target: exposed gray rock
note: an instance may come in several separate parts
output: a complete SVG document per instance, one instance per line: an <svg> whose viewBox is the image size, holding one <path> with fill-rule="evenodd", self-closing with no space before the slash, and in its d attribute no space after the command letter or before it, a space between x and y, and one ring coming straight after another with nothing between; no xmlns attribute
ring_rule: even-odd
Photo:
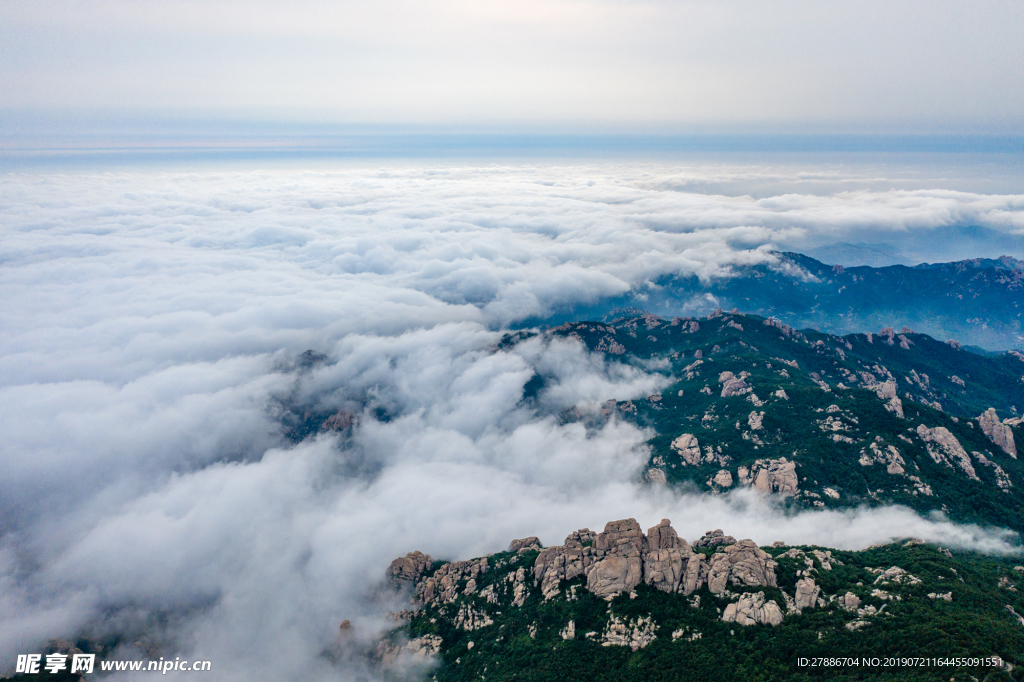
<svg viewBox="0 0 1024 682"><path fill-rule="evenodd" d="M982 453L975 451L972 453L979 463L993 469L996 476L996 485L1004 492L1009 492L1013 485L1007 473L996 463L991 461Z"/></svg>
<svg viewBox="0 0 1024 682"><path fill-rule="evenodd" d="M892 445L881 447L877 440L869 445L870 452L862 450L859 461L860 465L865 466L869 466L875 463L885 464L888 473L894 475L901 475L905 474L905 462L897 448Z"/></svg>
<svg viewBox="0 0 1024 682"><path fill-rule="evenodd" d="M647 540L635 519L626 519L607 523L605 530L597 536L594 548L597 555L604 557L594 563L592 568L587 572L587 589L599 597L610 597L622 592L632 590L642 579L642 558L647 549Z"/></svg>
<svg viewBox="0 0 1024 682"><path fill-rule="evenodd" d="M602 646L629 646L633 652L645 647L656 639L656 625L650 616L624 621L617 616L612 614L601 641Z"/></svg>
<svg viewBox="0 0 1024 682"><path fill-rule="evenodd" d="M695 554L688 559L684 575L680 587L680 591L685 595L690 595L706 582L709 566L705 556L702 554Z"/></svg>
<svg viewBox="0 0 1024 682"><path fill-rule="evenodd" d="M581 529L567 537L564 545L543 549L538 556L534 565L534 585L539 584L546 600L559 593L559 585L562 580L570 580L585 573L596 560L596 553L592 546L596 541L597 535L588 529Z"/></svg>
<svg viewBox="0 0 1024 682"><path fill-rule="evenodd" d="M513 540L510 544L507 551L512 552L519 552L520 550L541 549L541 545L538 537L534 536Z"/></svg>
<svg viewBox="0 0 1024 682"><path fill-rule="evenodd" d="M320 427L320 431L337 430L339 431L347 429L357 422L357 416L353 413L343 409L327 418Z"/></svg>
<svg viewBox="0 0 1024 682"><path fill-rule="evenodd" d="M721 397L729 397L739 395L743 395L752 391L752 387L744 381L750 374L746 372L741 372L740 376L735 376L731 371L725 371L720 374L718 382L722 384Z"/></svg>
<svg viewBox="0 0 1024 682"><path fill-rule="evenodd" d="M990 408L977 418L981 428L984 433L995 445L1003 450L1007 454L1016 459L1017 453L1012 430L1010 426L999 421L997 414L994 408Z"/></svg>
<svg viewBox="0 0 1024 682"><path fill-rule="evenodd" d="M492 625L493 621L485 611L475 609L469 604L463 603L456 615L454 622L455 627L468 631L471 631Z"/></svg>
<svg viewBox="0 0 1024 682"><path fill-rule="evenodd" d="M776 460L757 460L751 468L749 478L754 488L767 493L776 492L786 496L796 495L799 490L799 481L795 469L796 463L783 457ZM741 473L741 481L743 477Z"/></svg>
<svg viewBox="0 0 1024 682"><path fill-rule="evenodd" d="M414 551L391 562L387 572L388 579L394 583L415 583L420 577L425 572L432 566L433 560L430 556L418 551Z"/></svg>
<svg viewBox="0 0 1024 682"><path fill-rule="evenodd" d="M704 535L693 544L693 548L709 548L721 545L731 545L737 543L734 537L724 535L722 529L708 530Z"/></svg>
<svg viewBox="0 0 1024 682"><path fill-rule="evenodd" d="M758 624L769 624L773 626L780 624L783 620L783 614L777 604L771 600L766 600L764 592L757 592L750 594L743 595L739 601L727 605L722 616L722 622L734 622L739 625L746 626Z"/></svg>
<svg viewBox="0 0 1024 682"><path fill-rule="evenodd" d="M610 556L595 563L587 576L587 589L598 597L609 598L624 592L630 591L640 583L642 578L642 565L640 557Z"/></svg>
<svg viewBox="0 0 1024 682"><path fill-rule="evenodd" d="M685 539L679 538L668 519L664 519L659 525L649 529L647 538L648 550L643 557L643 580L663 592L676 592L682 583L685 567L693 552Z"/></svg>
<svg viewBox="0 0 1024 682"><path fill-rule="evenodd" d="M443 642L442 637L435 635L425 635L410 640L403 646L388 640L382 640L377 644L376 654L384 669L403 668L408 665L422 665L435 656L440 649Z"/></svg>
<svg viewBox="0 0 1024 682"><path fill-rule="evenodd" d="M442 565L432 576L421 581L416 586L416 595L423 604L442 603L450 603L455 600L459 592L458 587L462 580L469 580L488 570L488 561L485 557L474 560L453 562Z"/></svg>
<svg viewBox="0 0 1024 682"><path fill-rule="evenodd" d="M650 528L647 536L648 550L653 551L665 549L680 549L686 552L688 556L693 553L689 545L685 539L679 537L676 532L672 527L669 519L663 519L658 525Z"/></svg>
<svg viewBox="0 0 1024 682"><path fill-rule="evenodd" d="M649 468L645 474L645 479L651 483L658 484L666 484L667 482L665 471L659 468Z"/></svg>
<svg viewBox="0 0 1024 682"><path fill-rule="evenodd" d="M796 582L796 589L794 598L795 606L799 612L807 608L812 608L817 605L820 592L820 587L816 586L814 579L810 577L805 577Z"/></svg>
<svg viewBox="0 0 1024 682"><path fill-rule="evenodd" d="M857 609L861 602L860 598L851 592L848 591L838 600L841 607L845 610L851 611Z"/></svg>
<svg viewBox="0 0 1024 682"><path fill-rule="evenodd" d="M733 478L731 473L726 468L718 471L712 481L717 485L723 488L731 487L733 483Z"/></svg>
<svg viewBox="0 0 1024 682"><path fill-rule="evenodd" d="M679 453L685 464L694 465L699 465L702 459L700 447L697 438L691 434L683 434L672 441L671 445L672 449Z"/></svg>
<svg viewBox="0 0 1024 682"><path fill-rule="evenodd" d="M917 427L917 434L925 442L927 451L935 462L954 468L954 463L960 467L972 480L979 480L967 453L952 433L946 428L941 426L929 429L922 424Z"/></svg>
<svg viewBox="0 0 1024 682"><path fill-rule="evenodd" d="M524 568L518 568L514 574L510 574L513 586L513 599L512 604L517 607L521 607L528 596L528 589L526 583L526 572Z"/></svg>
<svg viewBox="0 0 1024 682"><path fill-rule="evenodd" d="M778 565L768 554L758 548L752 540L746 539L726 547L724 551L711 556L707 580L709 590L715 594L722 594L728 584L747 587L754 586L777 587L774 568Z"/></svg>
<svg viewBox="0 0 1024 682"><path fill-rule="evenodd" d="M876 393L880 399L887 401L885 407L888 411L892 412L900 418L904 418L904 414L901 401L897 394L897 386L895 381L891 379L868 388L875 388Z"/></svg>
<svg viewBox="0 0 1024 682"><path fill-rule="evenodd" d="M603 532L597 535L595 546L599 550L606 552L610 555L627 557L634 556L638 557L642 555L645 549L646 539L639 525L634 518L608 522Z"/></svg>

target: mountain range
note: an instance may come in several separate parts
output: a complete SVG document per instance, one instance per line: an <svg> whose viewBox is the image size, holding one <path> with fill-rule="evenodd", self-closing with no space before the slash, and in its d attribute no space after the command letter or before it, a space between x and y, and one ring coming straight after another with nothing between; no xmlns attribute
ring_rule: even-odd
<svg viewBox="0 0 1024 682"><path fill-rule="evenodd" d="M948 339L990 350L1005 350L1024 347L1024 262L1007 256L996 259L981 258L945 263L877 267L830 265L798 253L775 252L771 260L754 265L732 266L728 276L705 280L695 275L662 277L643 290L593 305L560 311L544 322L555 323L605 318L614 308L635 308L670 317L682 311L700 316L720 307L776 318L795 328L809 327L836 334L848 334L870 329L907 326L944 341Z"/></svg>
<svg viewBox="0 0 1024 682"><path fill-rule="evenodd" d="M955 520L1024 530L1024 463L1018 458L1017 443L1024 443L1024 354L1017 351L980 356L955 342L941 342L906 328L838 336L807 329L800 332L771 318L718 311L706 317L665 319L652 315L628 316L601 323L566 323L545 334L575 339L617 361L650 367L657 366L674 381L660 393L630 401L610 401L597 408L579 405L562 414L562 420L596 423L611 417L630 420L653 430L647 479L653 483L695 488L715 495L745 485L786 497L793 505L812 508L840 508L867 505L904 504L922 513L940 512ZM507 343L521 343L527 333L507 336ZM545 378L540 375L531 388L543 391Z"/></svg>

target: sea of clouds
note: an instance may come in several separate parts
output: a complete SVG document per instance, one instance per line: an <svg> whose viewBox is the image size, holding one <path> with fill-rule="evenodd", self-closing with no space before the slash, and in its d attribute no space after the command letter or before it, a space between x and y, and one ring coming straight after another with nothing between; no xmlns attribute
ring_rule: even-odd
<svg viewBox="0 0 1024 682"><path fill-rule="evenodd" d="M371 673L335 656L338 624L349 618L364 639L379 631L391 602L372 596L390 560L415 548L443 558L465 558L504 549L510 539L535 534L551 545L574 529L632 516L646 527L666 517L691 541L712 527L742 537L855 548L907 535L984 551L1007 552L1009 535L920 517L904 509L788 514L753 493L710 498L655 489L639 484L649 433L620 421L593 430L556 419L564 408L649 395L670 381L658 372L612 362L571 342L537 338L499 351L503 329L558 309L640 290L664 274L729 277L733 265L773 261L772 248L871 239L924 239L944 227L975 224L1002 236L1024 235L1024 197L936 189L875 189L877 173L851 179L808 169L680 168L631 165L575 167L523 166L406 168L266 172L9 174L0 187L0 674L9 674L16 654L40 650L48 640L80 636L124 642L119 654L210 659L218 680L354 679ZM349 408L360 417L350 434L322 434L295 445L285 437L282 415L295 408L323 411ZM753 181L808 187L808 191L753 195L744 189ZM524 400L524 386L537 374L547 381L536 399ZM330 358L312 368L295 364L307 348Z"/></svg>

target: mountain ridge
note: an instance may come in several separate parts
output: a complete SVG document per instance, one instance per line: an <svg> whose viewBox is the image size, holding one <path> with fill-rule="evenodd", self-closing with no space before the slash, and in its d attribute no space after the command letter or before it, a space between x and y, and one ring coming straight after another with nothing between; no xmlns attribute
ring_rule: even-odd
<svg viewBox="0 0 1024 682"><path fill-rule="evenodd" d="M595 304L570 307L548 317L525 321L520 327L604 318L611 310L632 307L669 317L681 314L702 317L717 308L738 308L750 314L774 317L795 328L812 328L836 334L854 333L866 329L912 327L940 339L957 339L964 344L991 350L1024 348L1024 262L1005 255L997 259L976 258L946 263L922 263L914 266L892 265L883 267L830 265L798 252L772 252L768 261L750 265L729 265L729 276L704 281L696 275L661 277L639 290Z"/></svg>

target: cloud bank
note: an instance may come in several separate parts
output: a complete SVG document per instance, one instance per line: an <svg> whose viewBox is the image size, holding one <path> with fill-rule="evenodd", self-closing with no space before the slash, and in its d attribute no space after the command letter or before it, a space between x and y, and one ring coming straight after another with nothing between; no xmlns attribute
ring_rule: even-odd
<svg viewBox="0 0 1024 682"><path fill-rule="evenodd" d="M754 169L548 168L520 167L7 177L0 189L0 349L0 662L61 636L122 637L123 646L213 661L218 680L302 679L363 674L330 657L340 620L349 619L369 637L390 605L368 597L390 559L416 548L448 559L501 550L511 538L534 534L554 544L573 529L631 516L650 526L665 516L690 540L716 526L738 536L854 548L905 535L991 552L1007 551L1006 536L893 509L787 515L758 496L739 494L716 498L651 491L637 483L649 433L616 420L594 430L556 418L568 406L650 395L669 381L653 370L611 363L571 342L534 339L504 350L497 347L506 325L643 287L661 274L727 276L732 265L769 260L778 242L857 238L865 231L920 236L950 225L976 224L1008 236L1024 230L1024 198L936 190L852 191L756 196L681 192L681 183L755 173ZM349 409L359 418L350 433L318 435L294 446L284 435L284 413ZM295 356L311 347L330 359L309 369L295 366ZM526 386L537 374L546 380L539 394L527 396Z"/></svg>

